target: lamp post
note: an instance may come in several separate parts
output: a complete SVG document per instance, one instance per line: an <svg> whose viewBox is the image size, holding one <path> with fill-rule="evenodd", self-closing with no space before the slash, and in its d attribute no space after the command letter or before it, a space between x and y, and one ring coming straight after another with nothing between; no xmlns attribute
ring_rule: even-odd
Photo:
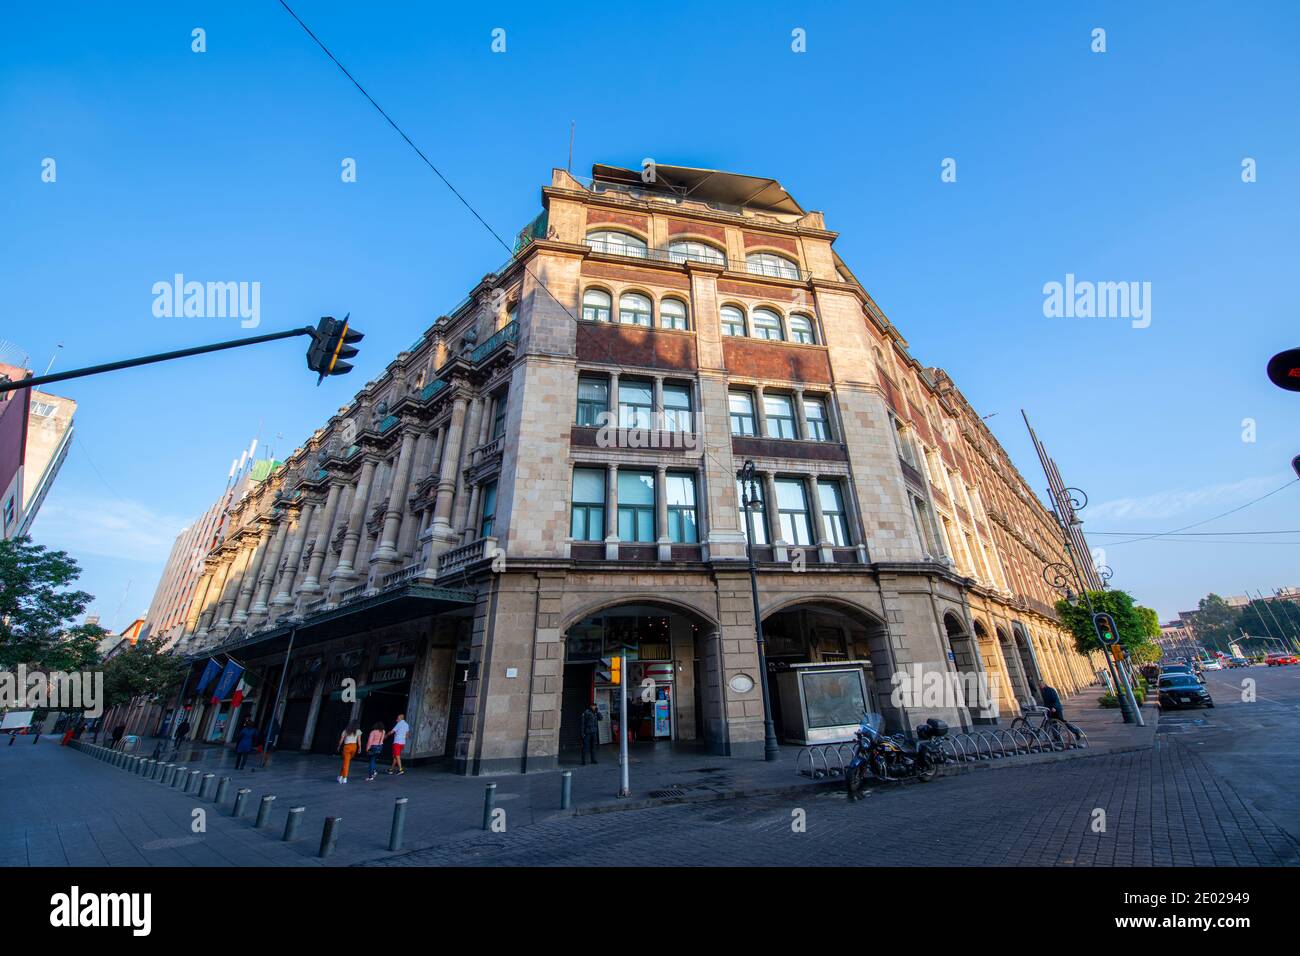
<svg viewBox="0 0 1300 956"><path fill-rule="evenodd" d="M775 761L780 754L771 712L770 691L764 637L758 592L757 571L753 549L754 530L753 525L753 509L763 502L756 489L756 470L753 460L746 460L739 475L743 492L741 502L746 518L746 548L753 606L758 663L764 715L764 760Z"/></svg>

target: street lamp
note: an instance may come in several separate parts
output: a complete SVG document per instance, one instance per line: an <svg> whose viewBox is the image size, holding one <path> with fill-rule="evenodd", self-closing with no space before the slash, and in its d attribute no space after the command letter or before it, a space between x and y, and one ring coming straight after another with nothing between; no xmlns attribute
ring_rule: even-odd
<svg viewBox="0 0 1300 956"><path fill-rule="evenodd" d="M752 596L759 673L764 715L764 759L768 762L778 760L779 748L772 717L769 682L764 637L758 592L757 571L753 549L753 510L762 505L762 498L758 495L755 464L752 460L746 460L739 475L742 491L741 504L746 516L746 549Z"/></svg>

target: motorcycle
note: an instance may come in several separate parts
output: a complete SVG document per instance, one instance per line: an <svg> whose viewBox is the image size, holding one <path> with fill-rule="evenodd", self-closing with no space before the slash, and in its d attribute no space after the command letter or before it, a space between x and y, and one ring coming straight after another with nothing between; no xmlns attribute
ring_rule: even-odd
<svg viewBox="0 0 1300 956"><path fill-rule="evenodd" d="M850 799L859 799L868 774L882 781L895 781L913 777L922 782L929 782L948 758L938 741L947 734L948 728L945 722L931 718L916 728L917 746L913 749L902 734L888 735L883 734L883 717L877 713L865 713L856 733L854 755L846 771L846 782Z"/></svg>

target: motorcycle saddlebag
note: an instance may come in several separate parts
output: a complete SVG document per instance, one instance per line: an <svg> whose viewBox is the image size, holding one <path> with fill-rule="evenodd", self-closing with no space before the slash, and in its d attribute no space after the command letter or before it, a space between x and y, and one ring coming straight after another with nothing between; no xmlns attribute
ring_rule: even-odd
<svg viewBox="0 0 1300 956"><path fill-rule="evenodd" d="M917 738L923 740L937 738L945 736L948 732L948 726L945 722L935 718L929 718L925 724L918 725L917 730Z"/></svg>

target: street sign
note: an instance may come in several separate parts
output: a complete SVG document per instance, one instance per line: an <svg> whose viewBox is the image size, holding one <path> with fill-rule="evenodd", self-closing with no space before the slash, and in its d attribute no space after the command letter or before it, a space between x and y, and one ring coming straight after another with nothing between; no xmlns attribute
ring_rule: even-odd
<svg viewBox="0 0 1300 956"><path fill-rule="evenodd" d="M1293 391L1300 391L1300 349L1289 349L1274 355L1269 361L1267 367L1267 374L1270 380L1277 386L1283 389Z"/></svg>

